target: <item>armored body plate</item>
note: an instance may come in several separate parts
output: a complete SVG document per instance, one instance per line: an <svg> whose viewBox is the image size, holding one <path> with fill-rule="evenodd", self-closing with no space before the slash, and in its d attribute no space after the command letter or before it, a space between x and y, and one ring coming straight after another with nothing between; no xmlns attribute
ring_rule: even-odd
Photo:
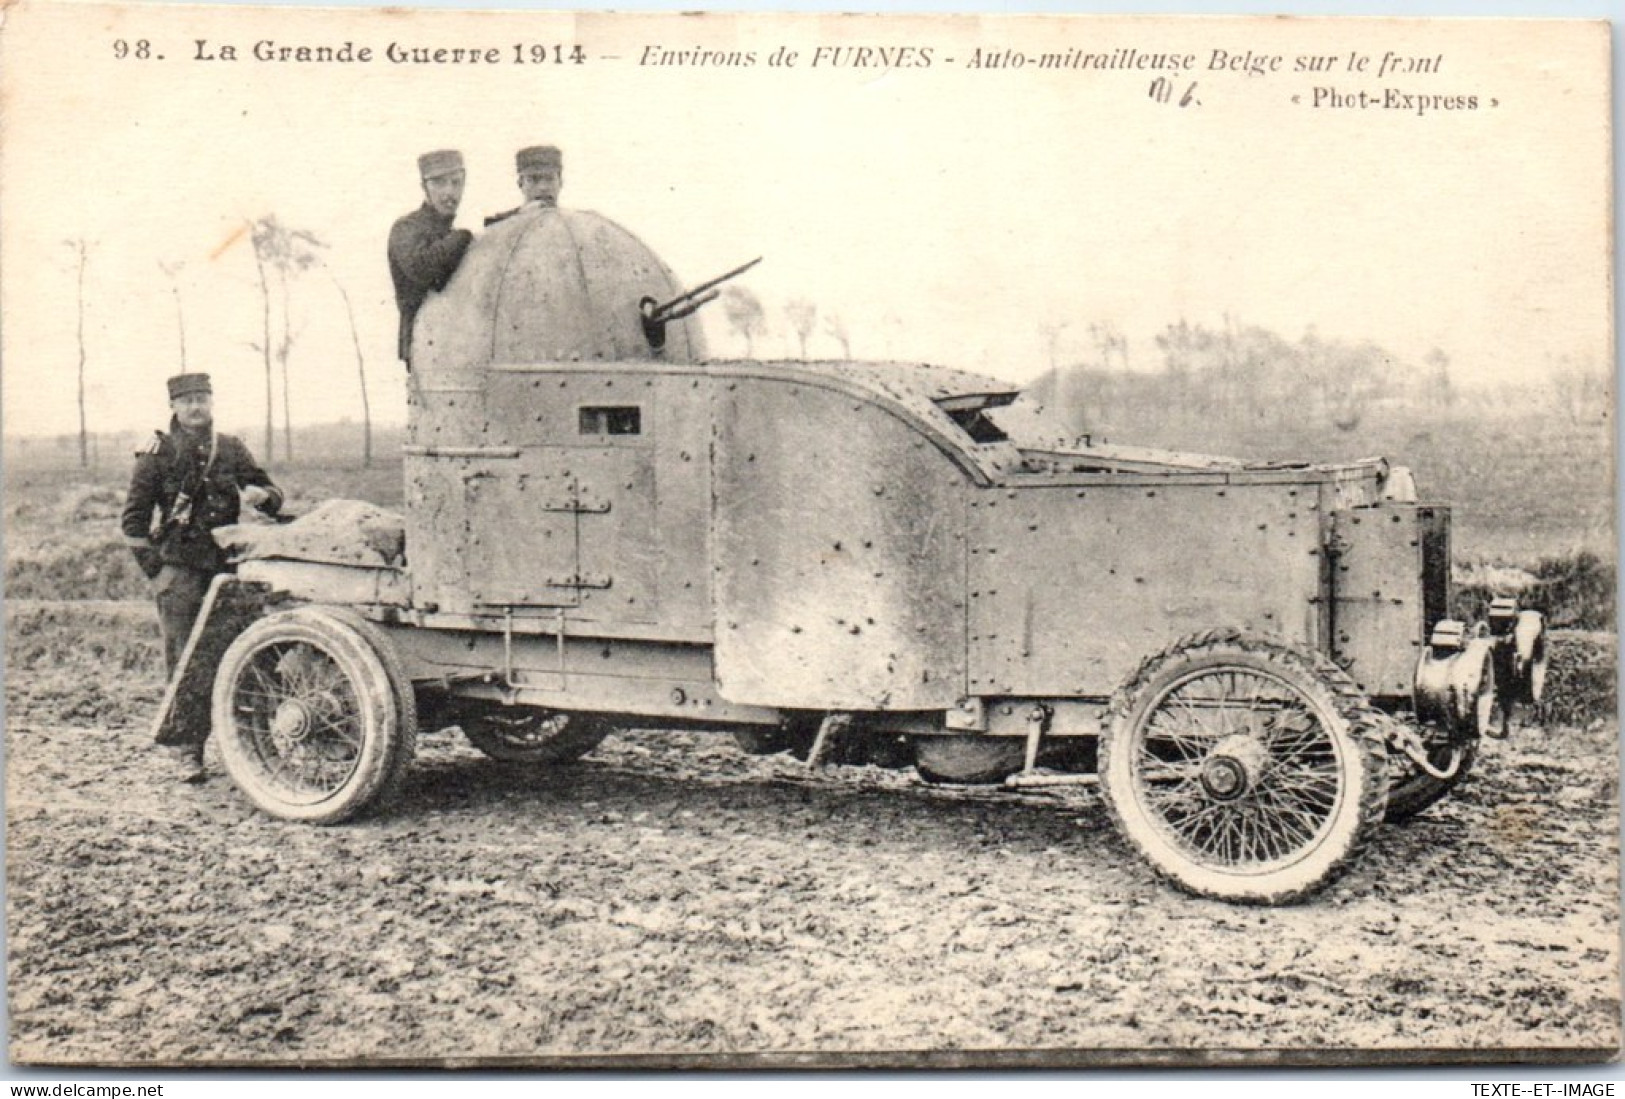
<svg viewBox="0 0 1625 1099"><path fill-rule="evenodd" d="M971 496L969 565L971 689L974 694L1106 696L1123 683L1143 658L1198 630L1228 625L1272 634L1312 647L1319 627L1319 488L1313 484L1233 485L1169 480L1136 483L989 488Z"/></svg>
<svg viewBox="0 0 1625 1099"><path fill-rule="evenodd" d="M807 379L740 378L719 389L714 454L716 662L721 693L731 701L813 709L937 709L951 706L964 693L964 475L918 426L891 406Z"/></svg>
<svg viewBox="0 0 1625 1099"><path fill-rule="evenodd" d="M1448 596L1449 514L1445 508L1387 501L1383 504L1335 513L1333 574L1332 655L1369 695L1401 698L1411 694L1419 653L1432 623L1445 616Z"/></svg>

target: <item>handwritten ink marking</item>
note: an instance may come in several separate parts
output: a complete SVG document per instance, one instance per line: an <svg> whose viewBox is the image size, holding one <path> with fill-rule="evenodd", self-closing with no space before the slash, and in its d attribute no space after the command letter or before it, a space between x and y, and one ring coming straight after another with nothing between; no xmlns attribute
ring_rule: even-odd
<svg viewBox="0 0 1625 1099"><path fill-rule="evenodd" d="M1175 88L1173 81L1166 77L1157 77L1152 81L1149 91L1149 97L1160 103L1169 103L1172 99ZM1195 94L1197 84L1192 81L1178 101L1178 107L1200 106L1200 101L1196 99Z"/></svg>

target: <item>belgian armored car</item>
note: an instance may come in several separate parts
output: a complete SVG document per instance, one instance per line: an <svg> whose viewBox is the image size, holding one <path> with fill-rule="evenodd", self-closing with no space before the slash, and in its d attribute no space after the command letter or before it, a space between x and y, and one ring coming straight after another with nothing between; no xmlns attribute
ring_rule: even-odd
<svg viewBox="0 0 1625 1099"><path fill-rule="evenodd" d="M1378 459L1338 465L1263 463L1099 445L1026 443L1004 418L1017 390L992 379L918 363L712 361L677 279L636 237L595 213L542 209L500 222L473 244L453 281L421 309L414 335L404 531L301 544L295 522L217 582L159 718L160 738L189 722L210 721L229 774L256 805L290 821L340 822L388 798L413 758L417 729L457 726L489 756L544 768L589 752L612 728L687 727L731 731L746 750L916 768L928 782L1097 783L1118 827L1155 869L1185 889L1238 902L1299 900L1335 877L1382 824L1423 810L1466 774L1482 740L1543 690L1546 648L1539 614L1499 600L1486 624L1450 621L1450 512L1417 500L1409 474Z"/></svg>

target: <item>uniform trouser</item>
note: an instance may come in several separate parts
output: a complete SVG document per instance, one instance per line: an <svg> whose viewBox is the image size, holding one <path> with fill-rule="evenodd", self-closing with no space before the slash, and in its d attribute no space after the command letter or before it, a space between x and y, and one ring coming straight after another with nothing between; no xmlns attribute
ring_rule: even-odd
<svg viewBox="0 0 1625 1099"><path fill-rule="evenodd" d="M156 579L156 598L164 647L167 673L172 677L184 650L214 574L210 571L166 563Z"/></svg>

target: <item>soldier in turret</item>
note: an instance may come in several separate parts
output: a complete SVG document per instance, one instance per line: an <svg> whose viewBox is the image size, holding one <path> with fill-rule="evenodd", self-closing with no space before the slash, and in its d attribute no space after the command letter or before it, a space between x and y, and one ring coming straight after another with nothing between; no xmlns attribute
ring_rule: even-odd
<svg viewBox="0 0 1625 1099"><path fill-rule="evenodd" d="M484 225L488 227L530 208L556 208L562 187L562 153L558 148L551 146L532 146L520 150L516 155L517 184L525 201L520 207L484 218Z"/></svg>
<svg viewBox="0 0 1625 1099"><path fill-rule="evenodd" d="M474 236L470 231L453 228L453 224L467 178L461 153L454 150L442 150L424 154L418 161L425 201L419 209L398 219L391 228L388 245L388 259L400 316L398 343L398 357L410 366L412 327L418 311L429 292L442 290L455 272Z"/></svg>
<svg viewBox="0 0 1625 1099"><path fill-rule="evenodd" d="M157 432L149 447L138 453L127 499L121 518L121 529L143 572L154 584L167 670L173 674L214 576L228 569L226 557L211 535L214 529L238 522L243 504L272 516L281 509L284 496L238 438L214 431L210 377L202 372L172 376L167 383L172 416L168 432ZM202 742L182 748L182 766L189 781L201 778Z"/></svg>

